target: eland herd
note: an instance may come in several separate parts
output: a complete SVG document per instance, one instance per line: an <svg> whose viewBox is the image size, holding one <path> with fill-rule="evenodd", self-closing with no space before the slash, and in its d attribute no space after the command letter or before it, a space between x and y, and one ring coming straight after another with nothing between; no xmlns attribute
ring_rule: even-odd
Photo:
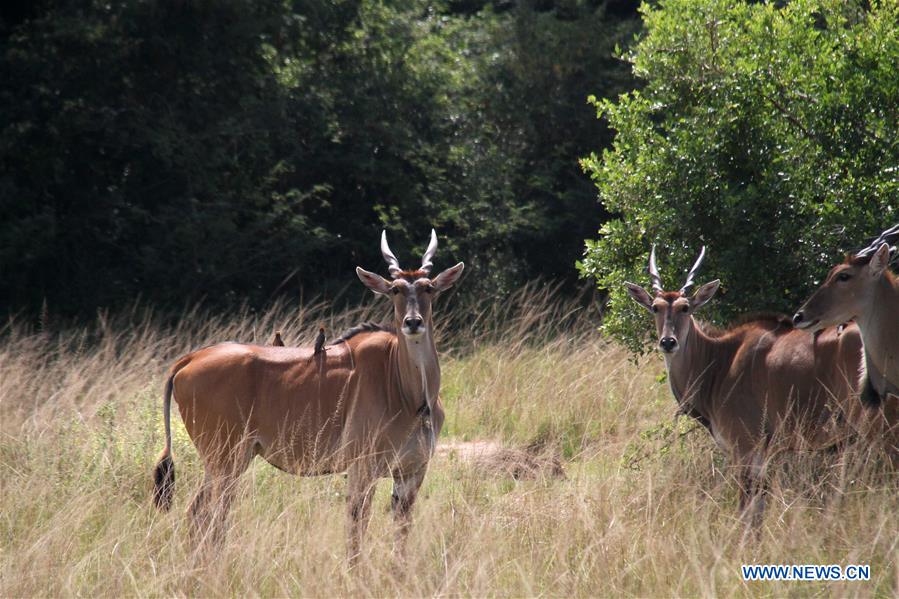
<svg viewBox="0 0 899 599"><path fill-rule="evenodd" d="M356 274L365 286L393 303L393 325L359 324L326 344L322 329L313 349L286 347L278 332L269 346L224 343L201 349L179 359L170 369L163 396L165 447L154 470L154 503L164 511L171 507L175 480L170 415L174 397L186 429L204 464L205 477L188 509L192 537L199 546L220 541L238 479L257 455L283 471L304 476L346 472L348 557L352 563L358 557L378 478L393 478L391 509L397 525L397 549L401 552L411 523L411 513L445 418L440 399L440 366L434 339L432 302L459 280L465 264L460 263L431 277L438 239L434 230L418 269L403 270L382 232L381 249L391 279L357 267ZM625 283L632 299L652 314L678 412L694 418L706 428L730 460L739 481L741 514L754 529L760 525L765 503L768 457L780 450L837 448L853 436L887 454L894 468L899 466L899 278L892 271L899 230L898 224L835 267L794 316L760 315L745 318L722 331L700 323L694 316L717 292L720 282L714 279L688 294L705 255L704 247L679 291L666 291L656 266L655 245L650 254L651 292L634 283Z"/></svg>

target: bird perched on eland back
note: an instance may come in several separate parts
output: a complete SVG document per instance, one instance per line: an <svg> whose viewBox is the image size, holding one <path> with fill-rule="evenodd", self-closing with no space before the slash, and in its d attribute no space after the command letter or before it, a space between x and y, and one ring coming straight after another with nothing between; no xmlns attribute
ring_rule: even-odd
<svg viewBox="0 0 899 599"><path fill-rule="evenodd" d="M324 347L326 338L325 333L324 327L320 327L319 332L315 340L314 347L314 355L317 355L325 351Z"/></svg>

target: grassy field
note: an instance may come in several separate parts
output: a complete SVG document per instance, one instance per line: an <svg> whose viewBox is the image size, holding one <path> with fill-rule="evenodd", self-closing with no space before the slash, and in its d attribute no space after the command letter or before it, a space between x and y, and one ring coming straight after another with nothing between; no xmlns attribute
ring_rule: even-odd
<svg viewBox="0 0 899 599"><path fill-rule="evenodd" d="M320 321L333 333L358 320L383 317L387 308L378 302L337 315L320 306L275 306L264 314L248 312L216 318L200 310L184 314L174 327L142 309L99 318L89 327L34 330L12 320L0 332L0 479L0 596L457 596L899 596L899 504L896 478L856 447L841 455L801 455L778 462L763 529L758 537L747 536L736 512L737 488L708 434L683 419L676 422L662 362L655 354L637 362L596 333L596 315L532 290L505 304L450 311L443 302L440 341L447 423L440 443L462 448L470 441L489 441L561 459L566 476L513 480L466 458L460 450L443 451L435 458L416 507L415 522L405 561L393 557L388 481L381 482L362 563L349 572L344 559L344 477L293 478L258 460L243 479L225 545L214 560L196 560L187 545L184 512L203 470L177 415L173 416L177 478L174 510L159 514L150 503L151 469L163 444L161 402L164 370L177 355L218 340L266 343L275 329L283 329L288 344L310 343ZM871 564L870 582L742 582L742 563Z"/></svg>

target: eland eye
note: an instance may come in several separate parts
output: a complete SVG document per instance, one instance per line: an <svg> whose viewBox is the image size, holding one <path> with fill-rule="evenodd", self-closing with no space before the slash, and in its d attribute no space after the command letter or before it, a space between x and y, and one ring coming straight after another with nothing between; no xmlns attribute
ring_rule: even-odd
<svg viewBox="0 0 899 599"><path fill-rule="evenodd" d="M851 279L851 275L845 272L841 273L837 275L837 280L843 282L847 281Z"/></svg>
<svg viewBox="0 0 899 599"><path fill-rule="evenodd" d="M391 293L394 295L396 295L400 293L400 288L395 286L393 287L391 287Z"/></svg>
<svg viewBox="0 0 899 599"><path fill-rule="evenodd" d="M651 308L652 312L654 313L658 313L659 311L659 307L655 305L654 304Z"/></svg>
<svg viewBox="0 0 899 599"><path fill-rule="evenodd" d="M686 313L688 313L690 308L689 306L684 306L681 308L681 312Z"/></svg>

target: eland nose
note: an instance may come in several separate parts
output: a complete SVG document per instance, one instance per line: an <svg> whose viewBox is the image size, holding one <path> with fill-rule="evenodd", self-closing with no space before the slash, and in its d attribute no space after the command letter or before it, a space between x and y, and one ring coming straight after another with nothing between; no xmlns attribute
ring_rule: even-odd
<svg viewBox="0 0 899 599"><path fill-rule="evenodd" d="M406 317L404 320L404 326L410 330L410 332L415 333L421 327L423 322L421 317L415 316L417 317Z"/></svg>
<svg viewBox="0 0 899 599"><path fill-rule="evenodd" d="M794 325L794 326L798 325L803 322L804 318L803 312L799 311L793 316L792 321Z"/></svg>
<svg viewBox="0 0 899 599"><path fill-rule="evenodd" d="M666 352L671 352L676 348L677 344L677 340L673 337L663 337L659 343L660 347Z"/></svg>

